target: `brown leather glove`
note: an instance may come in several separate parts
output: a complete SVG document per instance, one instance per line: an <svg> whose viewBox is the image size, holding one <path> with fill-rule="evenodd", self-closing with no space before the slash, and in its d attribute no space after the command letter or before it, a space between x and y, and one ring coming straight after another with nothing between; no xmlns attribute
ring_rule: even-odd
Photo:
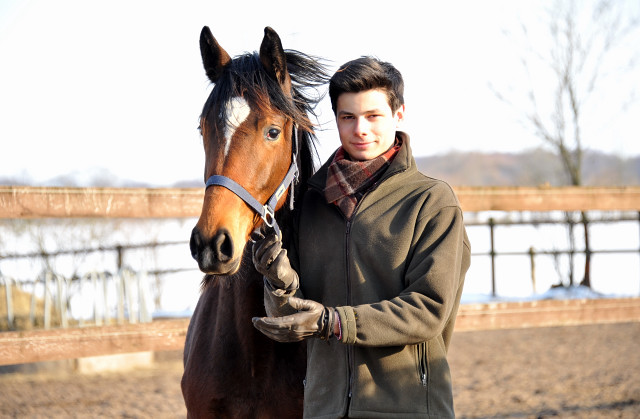
<svg viewBox="0 0 640 419"><path fill-rule="evenodd" d="M253 243L252 252L252 257L254 265L257 271L264 275L272 288L288 291L293 291L299 289L299 281L297 272L291 268L286 249L282 249L282 242L277 235L272 234L266 237L257 240Z"/></svg>
<svg viewBox="0 0 640 419"><path fill-rule="evenodd" d="M252 319L254 326L264 334L274 340L281 342L293 342L300 341L312 336L327 340L333 336L333 328L336 316L335 309L323 306L323 305L312 300L301 299L296 297L289 297L289 305L299 311L294 314L281 317L255 317Z"/></svg>

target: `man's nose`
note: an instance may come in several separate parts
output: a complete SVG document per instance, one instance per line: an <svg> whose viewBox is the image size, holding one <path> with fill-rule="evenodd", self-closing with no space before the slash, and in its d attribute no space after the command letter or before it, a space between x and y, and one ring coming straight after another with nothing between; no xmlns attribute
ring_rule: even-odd
<svg viewBox="0 0 640 419"><path fill-rule="evenodd" d="M369 122L363 117L361 117L356 119L356 121L354 129L356 135L359 136L365 136L368 134L369 130Z"/></svg>

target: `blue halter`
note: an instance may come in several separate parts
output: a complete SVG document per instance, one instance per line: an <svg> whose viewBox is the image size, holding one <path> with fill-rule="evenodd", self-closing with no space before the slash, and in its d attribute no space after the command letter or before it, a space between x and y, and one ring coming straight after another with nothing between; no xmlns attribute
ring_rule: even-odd
<svg viewBox="0 0 640 419"><path fill-rule="evenodd" d="M225 176L219 175L213 175L207 179L205 189L215 185L225 187L236 195L241 199L259 215L267 226L274 229L275 233L281 237L281 232L275 218L275 208L279 200L288 188L291 187L290 196L290 208L293 209L294 201L294 184L298 178L299 172L297 164L297 145L296 127L294 125L292 137L292 160L288 171L283 180L264 206L256 199L242 186L233 180Z"/></svg>

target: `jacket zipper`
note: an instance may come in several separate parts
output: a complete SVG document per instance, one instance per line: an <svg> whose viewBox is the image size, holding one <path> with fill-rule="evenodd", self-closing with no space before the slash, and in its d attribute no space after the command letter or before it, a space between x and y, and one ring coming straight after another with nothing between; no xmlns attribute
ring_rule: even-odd
<svg viewBox="0 0 640 419"><path fill-rule="evenodd" d="M421 342L423 343L418 344L418 356L419 376L421 383L424 387L427 387L427 369L426 342Z"/></svg>
<svg viewBox="0 0 640 419"><path fill-rule="evenodd" d="M345 247L346 261L346 279L347 305L351 307L352 303L350 269L350 257L349 246L351 231L352 221L357 213L365 197L378 187L382 180L378 180L370 189L366 191L358 201L350 219L346 219ZM352 392L354 380L355 362L355 351L353 345L348 345L347 350L347 361L349 373L348 392L348 399L347 412L352 398ZM389 177L395 175L395 173L390 176Z"/></svg>
<svg viewBox="0 0 640 419"><path fill-rule="evenodd" d="M351 291L350 268L350 255L349 246L351 225L351 221L347 219L346 224L345 244L346 260L346 289L347 305L351 305ZM352 345L347 345L347 360L349 377L348 386L348 394L349 404L352 397L352 390L354 370L353 350ZM348 406L347 409L348 412Z"/></svg>

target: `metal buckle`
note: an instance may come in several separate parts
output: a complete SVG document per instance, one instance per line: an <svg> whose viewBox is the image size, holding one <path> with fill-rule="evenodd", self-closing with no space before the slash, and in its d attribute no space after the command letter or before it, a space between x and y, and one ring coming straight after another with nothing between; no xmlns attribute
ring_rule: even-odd
<svg viewBox="0 0 640 419"><path fill-rule="evenodd" d="M266 225L272 229L275 222L274 213L273 209L266 205L263 206L264 213L261 217Z"/></svg>

